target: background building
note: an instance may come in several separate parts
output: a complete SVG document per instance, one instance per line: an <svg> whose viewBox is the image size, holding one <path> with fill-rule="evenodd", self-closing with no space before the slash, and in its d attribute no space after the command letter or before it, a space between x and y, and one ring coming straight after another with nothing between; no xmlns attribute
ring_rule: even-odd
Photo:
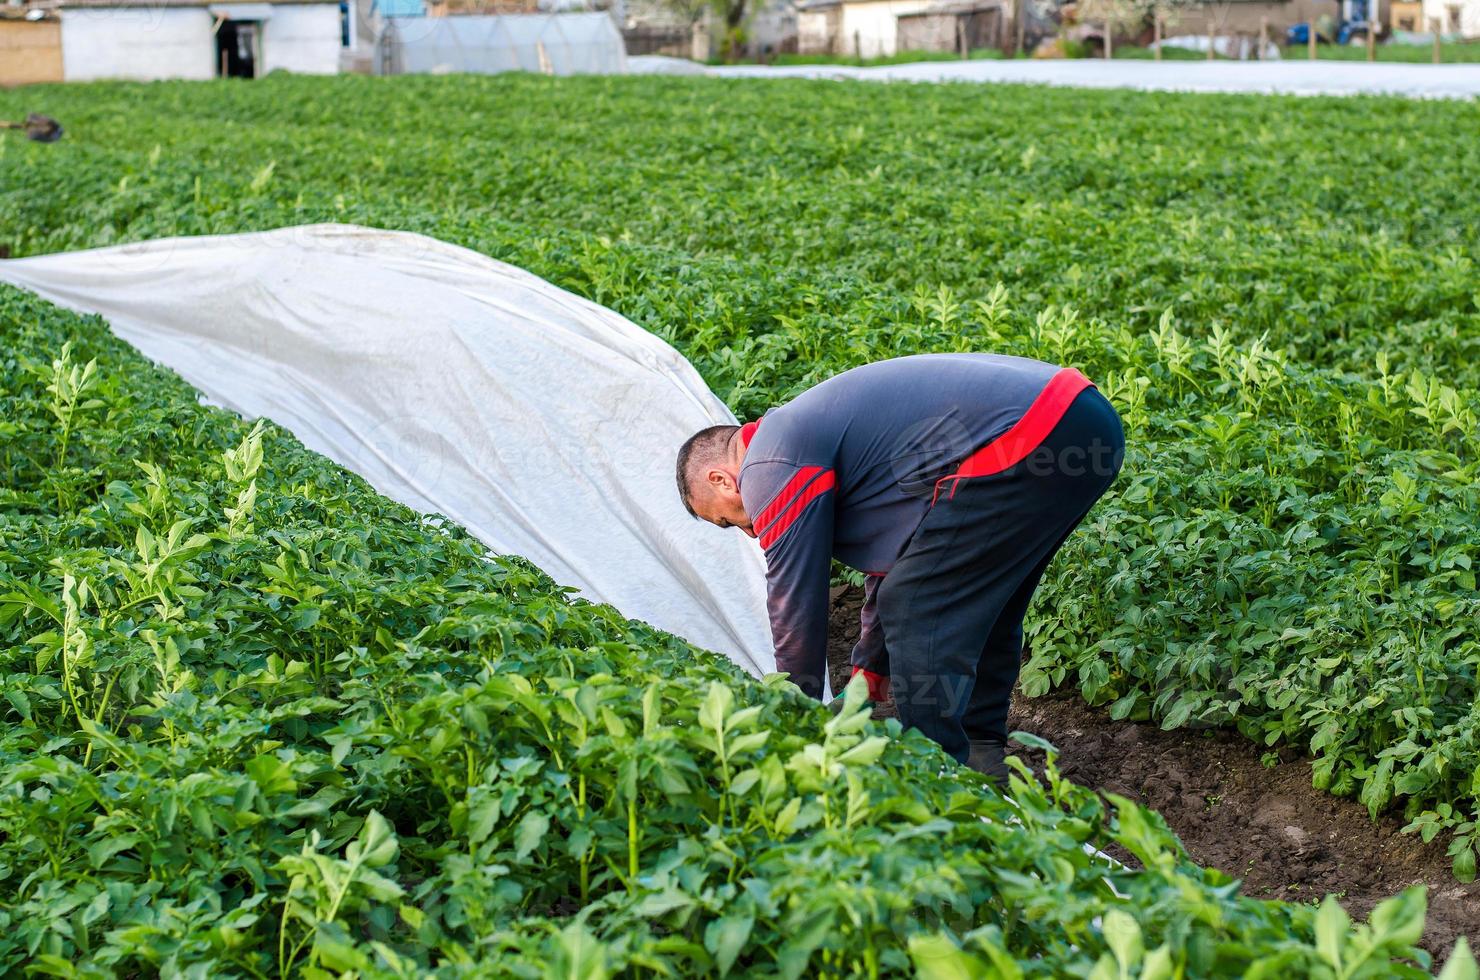
<svg viewBox="0 0 1480 980"><path fill-rule="evenodd" d="M898 42L898 21L899 17L922 13L935 5L936 0L842 0L840 26L842 47L838 51L864 58L885 57L896 54L900 49Z"/></svg>
<svg viewBox="0 0 1480 980"><path fill-rule="evenodd" d="M276 69L308 74L332 74L340 71L341 53L355 43L353 19L339 0L296 0L292 2L212 3L207 0L149 0L143 3L112 0L66 0L19 9L20 16L0 20L0 84L106 79L142 80L256 77Z"/></svg>
<svg viewBox="0 0 1480 980"><path fill-rule="evenodd" d="M1458 35L1465 38L1480 38L1480 0L1423 0L1423 8L1424 26L1419 30L1427 31L1432 20L1439 20L1441 31L1447 35Z"/></svg>
<svg viewBox="0 0 1480 980"><path fill-rule="evenodd" d="M1164 19L1167 36L1186 35L1203 36L1211 32L1222 37L1231 36L1258 37L1262 24L1267 26L1269 40L1277 44L1283 40L1286 29L1300 23L1329 21L1334 23L1341 13L1339 0L1221 0L1221 2L1191 4L1178 7Z"/></svg>
<svg viewBox="0 0 1480 980"><path fill-rule="evenodd" d="M53 12L19 10L0 6L0 87L37 82L63 81L63 67L60 18Z"/></svg>

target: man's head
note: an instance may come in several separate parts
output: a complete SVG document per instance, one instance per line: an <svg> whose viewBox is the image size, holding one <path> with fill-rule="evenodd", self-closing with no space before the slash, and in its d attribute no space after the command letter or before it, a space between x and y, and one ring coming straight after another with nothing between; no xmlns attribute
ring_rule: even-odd
<svg viewBox="0 0 1480 980"><path fill-rule="evenodd" d="M744 453L739 426L717 425L702 430L688 439L680 449L677 459L677 480L681 499L691 515L722 527L738 527L751 537L755 537L751 521L742 504L739 489L739 472Z"/></svg>

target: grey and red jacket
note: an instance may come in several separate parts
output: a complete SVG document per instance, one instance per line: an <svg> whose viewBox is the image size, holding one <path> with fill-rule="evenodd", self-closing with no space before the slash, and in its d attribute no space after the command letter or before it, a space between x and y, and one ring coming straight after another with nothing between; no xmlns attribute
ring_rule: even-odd
<svg viewBox="0 0 1480 980"><path fill-rule="evenodd" d="M768 561L768 602L777 666L812 697L821 697L826 666L831 559L869 575L861 635L853 653L854 671L865 670L876 697L888 670L881 631L874 615L873 591L903 551L940 491L950 492L951 480L997 472L1025 458L1048 434L1076 395L1090 384L1079 372L1026 358L994 354L918 354L864 365L829 379L741 428L745 450L738 483L742 501Z"/></svg>

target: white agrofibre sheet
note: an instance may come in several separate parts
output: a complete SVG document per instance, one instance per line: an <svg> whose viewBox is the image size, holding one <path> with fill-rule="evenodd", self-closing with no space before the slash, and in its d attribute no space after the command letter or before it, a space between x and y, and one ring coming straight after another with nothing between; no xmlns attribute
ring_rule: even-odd
<svg viewBox="0 0 1480 980"><path fill-rule="evenodd" d="M764 557L752 540L690 518L679 500L673 477L676 451L688 434L735 418L678 351L625 318L520 269L424 236L341 225L312 225L252 234L173 239L0 262L0 278L69 309L103 315L118 336L180 375L213 402L249 418L266 417L294 433L307 446L362 476L379 491L423 513L446 515L499 553L524 556L584 596L727 656L756 676L775 669L765 605Z"/></svg>
<svg viewBox="0 0 1480 980"><path fill-rule="evenodd" d="M864 67L831 65L759 66L746 65L706 66L661 55L628 58L628 73L698 75L732 78L794 78L885 81L1011 83L1092 88L1122 88L1152 91L1313 95L1389 94L1419 98L1473 98L1480 95L1480 64L1422 64L1308 61L1293 57L1279 61L1153 61L1086 59L941 61Z"/></svg>

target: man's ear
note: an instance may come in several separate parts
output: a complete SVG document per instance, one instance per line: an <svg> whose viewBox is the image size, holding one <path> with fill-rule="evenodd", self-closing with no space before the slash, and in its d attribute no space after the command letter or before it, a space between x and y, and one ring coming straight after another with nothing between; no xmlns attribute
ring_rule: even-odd
<svg viewBox="0 0 1480 980"><path fill-rule="evenodd" d="M722 469L712 468L706 472L706 481L708 486L715 490L732 494L737 488L731 475Z"/></svg>

